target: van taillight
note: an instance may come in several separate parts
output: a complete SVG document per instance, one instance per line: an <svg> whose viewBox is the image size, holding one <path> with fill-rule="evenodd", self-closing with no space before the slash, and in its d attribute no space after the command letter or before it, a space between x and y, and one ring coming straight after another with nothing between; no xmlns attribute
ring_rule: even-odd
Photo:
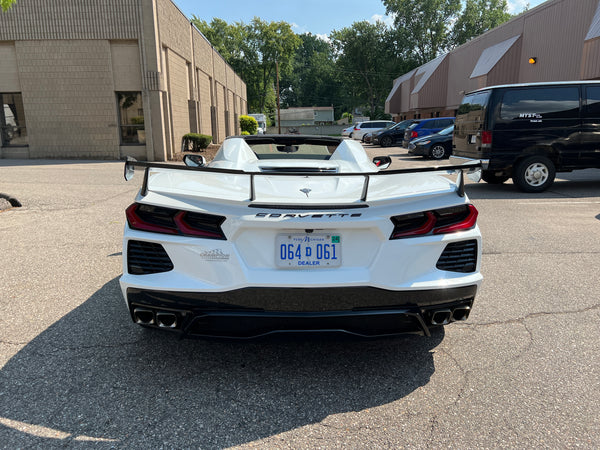
<svg viewBox="0 0 600 450"><path fill-rule="evenodd" d="M491 145L492 141L492 132L490 131L483 131L481 134L481 139L482 145Z"/></svg>

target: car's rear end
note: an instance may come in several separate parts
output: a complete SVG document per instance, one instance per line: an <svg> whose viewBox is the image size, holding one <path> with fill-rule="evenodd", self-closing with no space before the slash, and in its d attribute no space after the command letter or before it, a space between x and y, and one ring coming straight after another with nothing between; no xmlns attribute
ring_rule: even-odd
<svg viewBox="0 0 600 450"><path fill-rule="evenodd" d="M464 160L481 160L485 170L489 162L492 140L492 132L488 118L489 106L492 95L492 90L480 90L465 95L457 112L454 131L452 156L460 158Z"/></svg>
<svg viewBox="0 0 600 450"><path fill-rule="evenodd" d="M174 177L170 170L149 171L148 184L128 210L124 240L122 288L132 319L142 325L178 331L186 335L249 338L277 332L334 331L368 337L408 333L428 334L430 327L467 319L480 281L481 238L476 222L477 212L466 197L457 195L458 185L444 177L410 173L385 176L377 175L290 176L187 173L185 177ZM292 198L280 194L294 184ZM207 175L220 177L219 186L207 179ZM254 191L244 199L243 188Z"/></svg>

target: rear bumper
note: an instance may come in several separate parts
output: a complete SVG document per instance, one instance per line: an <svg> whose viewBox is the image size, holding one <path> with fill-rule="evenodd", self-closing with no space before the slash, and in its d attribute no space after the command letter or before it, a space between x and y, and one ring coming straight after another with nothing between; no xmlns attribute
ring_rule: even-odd
<svg viewBox="0 0 600 450"><path fill-rule="evenodd" d="M463 287L445 289L406 291L392 291L370 287L334 288L248 288L218 293L162 291L128 288L126 292L127 302L132 319L143 325L165 328L185 336L217 337L241 339L255 338L275 333L298 332L338 332L364 337L377 337L409 333L429 335L429 327L467 319L477 290L477 284Z"/></svg>
<svg viewBox="0 0 600 450"><path fill-rule="evenodd" d="M481 162L483 170L487 170L491 161L488 159L478 159L456 156L452 155L449 160L451 164L456 164L458 165L471 162Z"/></svg>

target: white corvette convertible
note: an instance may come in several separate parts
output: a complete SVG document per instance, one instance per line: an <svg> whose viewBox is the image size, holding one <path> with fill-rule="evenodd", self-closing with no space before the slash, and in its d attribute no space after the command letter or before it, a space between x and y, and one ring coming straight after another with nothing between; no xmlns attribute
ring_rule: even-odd
<svg viewBox="0 0 600 450"><path fill-rule="evenodd" d="M464 194L464 175L478 170L478 164L389 170L390 157L380 157L370 160L359 142L339 138L293 135L263 135L227 138L212 162L206 165L202 157L186 157L186 165L126 161L125 178L130 179L136 166L144 169L143 185L133 204L126 211L127 222L124 233L122 291L132 319L140 325L176 331L185 336L252 338L280 332L339 332L366 337L413 333L429 335L431 328L467 319L480 283L481 237L477 222L477 211Z"/></svg>

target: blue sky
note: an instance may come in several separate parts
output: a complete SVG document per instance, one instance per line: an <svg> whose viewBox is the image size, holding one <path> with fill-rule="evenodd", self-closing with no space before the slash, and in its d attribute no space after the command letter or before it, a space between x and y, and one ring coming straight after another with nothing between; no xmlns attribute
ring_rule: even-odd
<svg viewBox="0 0 600 450"><path fill-rule="evenodd" d="M256 16L267 21L284 21L292 24L294 32L301 34L307 32L317 35L329 35L332 30L337 30L349 26L354 22L365 20L372 21L390 19L385 17L385 8L381 0L346 0L342 1L320 0L257 0L251 1L243 0L207 0L200 2L196 0L174 0L180 9L190 18L194 15L209 22L214 17L220 18L229 23L240 21L248 23ZM522 11L526 4L533 8L545 0L508 0L509 12L514 13Z"/></svg>

